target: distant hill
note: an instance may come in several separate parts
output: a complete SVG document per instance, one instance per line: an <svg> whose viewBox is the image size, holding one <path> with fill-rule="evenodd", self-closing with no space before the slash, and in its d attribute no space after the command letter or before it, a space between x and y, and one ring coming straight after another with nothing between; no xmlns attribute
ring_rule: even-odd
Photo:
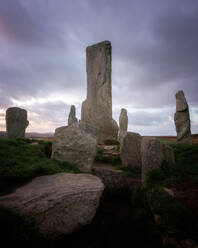
<svg viewBox="0 0 198 248"><path fill-rule="evenodd" d="M25 137L30 138L52 138L54 135L55 134L50 132L48 133L41 133L33 132L29 132L27 133L26 133ZM0 131L0 138L6 138L7 136L5 131Z"/></svg>

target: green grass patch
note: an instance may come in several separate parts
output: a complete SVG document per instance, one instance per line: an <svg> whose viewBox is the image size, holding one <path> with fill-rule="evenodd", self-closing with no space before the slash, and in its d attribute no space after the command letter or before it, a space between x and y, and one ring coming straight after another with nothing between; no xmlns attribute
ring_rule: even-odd
<svg viewBox="0 0 198 248"><path fill-rule="evenodd" d="M147 184L151 187L155 185L160 185L168 187L168 186L172 186L176 184L181 182L188 181L195 183L198 183L198 145L196 144L192 145L178 144L171 144L173 145L169 145L173 148L175 154L175 158L176 164L173 166L163 163L162 167L160 168L155 169L150 172L147 177Z"/></svg>
<svg viewBox="0 0 198 248"><path fill-rule="evenodd" d="M105 145L119 145L120 144L119 141L118 141L114 139L106 139L104 142Z"/></svg>
<svg viewBox="0 0 198 248"><path fill-rule="evenodd" d="M39 141L37 145L32 145L31 140L27 139L0 139L0 194L7 193L11 192L15 187L24 183L37 176L59 173L60 172L67 172L76 173L80 172L75 166L70 164L66 162L60 162L49 158L51 155L51 142L47 141Z"/></svg>

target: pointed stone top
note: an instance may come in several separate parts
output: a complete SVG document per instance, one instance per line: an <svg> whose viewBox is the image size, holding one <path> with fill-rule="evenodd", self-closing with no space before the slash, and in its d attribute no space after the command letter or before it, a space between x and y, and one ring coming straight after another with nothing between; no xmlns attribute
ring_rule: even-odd
<svg viewBox="0 0 198 248"><path fill-rule="evenodd" d="M121 113L126 114L127 114L127 110L124 108L122 108L121 111Z"/></svg>
<svg viewBox="0 0 198 248"><path fill-rule="evenodd" d="M188 109L188 105L183 91L178 91L175 96L176 98L176 109L177 113L179 110L179 112L184 111Z"/></svg>
<svg viewBox="0 0 198 248"><path fill-rule="evenodd" d="M68 119L68 125L70 125L74 123L77 123L78 121L76 117L76 110L74 105L71 105L70 111Z"/></svg>

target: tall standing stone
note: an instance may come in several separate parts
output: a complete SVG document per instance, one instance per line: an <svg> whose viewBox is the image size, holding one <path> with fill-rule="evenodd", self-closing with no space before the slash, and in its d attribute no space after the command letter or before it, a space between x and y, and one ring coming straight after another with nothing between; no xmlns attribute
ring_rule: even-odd
<svg viewBox="0 0 198 248"><path fill-rule="evenodd" d="M76 117L76 110L74 105L71 105L70 111L68 119L68 125L70 125L74 123L77 123L78 121Z"/></svg>
<svg viewBox="0 0 198 248"><path fill-rule="evenodd" d="M188 104L184 95L183 91L178 91L175 96L176 96L176 112L174 116L175 126L176 126L177 138L177 142L179 143L192 144L191 129L190 131L191 126L190 121L190 117Z"/></svg>
<svg viewBox="0 0 198 248"><path fill-rule="evenodd" d="M25 137L25 131L28 125L29 125L29 121L27 119L27 111L23 109L16 107L10 107L12 108L8 108L6 112L6 129L8 138L16 138Z"/></svg>
<svg viewBox="0 0 198 248"><path fill-rule="evenodd" d="M127 110L123 108L122 107L119 119L119 140L122 145L122 143L123 139L127 132L128 125L128 121Z"/></svg>
<svg viewBox="0 0 198 248"><path fill-rule="evenodd" d="M92 126L99 127L98 142L102 142L106 139L117 138L118 130L118 126L116 122L112 118L112 104L111 69L111 65L112 53L111 44L108 40L100 43L87 47L86 51L87 69L87 98L82 104L81 116L81 120Z"/></svg>

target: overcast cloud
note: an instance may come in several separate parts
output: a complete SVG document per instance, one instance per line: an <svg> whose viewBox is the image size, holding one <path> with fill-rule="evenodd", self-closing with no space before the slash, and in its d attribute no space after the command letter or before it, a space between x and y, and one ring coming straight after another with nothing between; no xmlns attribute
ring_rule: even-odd
<svg viewBox="0 0 198 248"><path fill-rule="evenodd" d="M185 94L190 107L193 133L198 133L198 37L198 1L192 0L168 0L164 1L154 0L150 1L146 0L66 0L1 0L0 5L0 129L5 130L4 113L6 108L14 105L28 109L30 125L26 131L53 132L56 127L66 124L71 103L77 105L77 114L80 119L81 102L86 98L86 58L85 50L87 46L104 40L110 40L112 44L112 78L113 112L114 118L118 120L121 107L127 108L129 117L129 130L139 132L143 135L175 135L175 129L173 119L175 108L175 93L179 90L183 90Z"/></svg>

